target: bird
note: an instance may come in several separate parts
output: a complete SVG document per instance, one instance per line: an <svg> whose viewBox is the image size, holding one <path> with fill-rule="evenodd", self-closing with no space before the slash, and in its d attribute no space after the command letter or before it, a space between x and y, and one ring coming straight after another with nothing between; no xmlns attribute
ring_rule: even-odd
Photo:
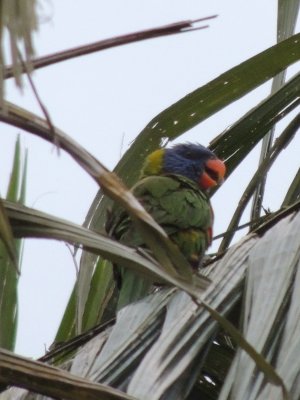
<svg viewBox="0 0 300 400"><path fill-rule="evenodd" d="M204 255L212 240L212 231L214 216L208 194L210 190L223 182L226 171L225 163L220 159L209 149L200 144L192 143L175 144L169 148L160 148L149 154L146 158L137 183L130 189L146 210L165 231L172 242L176 244L185 257L193 270L197 271L201 266ZM106 227L107 233L115 239L128 246L147 249L142 237L126 211L116 212L111 210ZM115 275L120 289L119 308L142 297L149 288L150 283L127 269L117 267Z"/></svg>

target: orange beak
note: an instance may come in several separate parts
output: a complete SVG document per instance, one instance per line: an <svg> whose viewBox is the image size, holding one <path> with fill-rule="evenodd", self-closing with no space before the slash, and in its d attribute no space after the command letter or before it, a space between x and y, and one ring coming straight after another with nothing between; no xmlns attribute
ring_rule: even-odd
<svg viewBox="0 0 300 400"><path fill-rule="evenodd" d="M223 183L225 174L226 172L226 167L224 163L224 162L219 159L215 158L217 159L209 159L205 164L205 169L203 173L200 178L199 183L200 187L205 190Z"/></svg>

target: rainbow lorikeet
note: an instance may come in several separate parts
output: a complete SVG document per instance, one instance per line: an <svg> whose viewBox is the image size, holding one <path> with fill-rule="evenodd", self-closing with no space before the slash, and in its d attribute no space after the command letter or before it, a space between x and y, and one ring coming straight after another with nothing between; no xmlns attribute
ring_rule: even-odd
<svg viewBox="0 0 300 400"><path fill-rule="evenodd" d="M213 214L207 192L211 188L221 183L226 172L225 164L210 150L199 144L192 144L188 143L176 145L171 148L158 149L149 155L145 161L140 178L137 183L133 186L132 191L146 210L165 231L173 242L177 244L179 248L193 269L199 268L204 254L212 239ZM145 247L143 239L128 215L125 211L117 214L112 211L107 227L109 234L124 244L134 247ZM119 308L130 302L143 296L149 287L149 282L139 277L132 272L121 268L121 290L119 300Z"/></svg>

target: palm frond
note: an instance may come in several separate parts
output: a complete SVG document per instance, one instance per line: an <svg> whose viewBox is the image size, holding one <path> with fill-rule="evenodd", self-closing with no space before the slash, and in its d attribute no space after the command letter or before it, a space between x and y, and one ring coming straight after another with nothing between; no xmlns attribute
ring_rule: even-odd
<svg viewBox="0 0 300 400"><path fill-rule="evenodd" d="M18 356L10 352L0 349L0 383L13 384L17 382L20 387L27 388L39 393L56 398L64 398L70 400L80 400L84 398L94 400L134 400L134 398L116 390L103 385L92 383L86 379L80 378L60 369L50 366ZM12 391L8 394L8 398L12 395L15 400L20 393ZM24 397L24 392L20 395Z"/></svg>
<svg viewBox="0 0 300 400"><path fill-rule="evenodd" d="M277 32L277 41L278 43L292 36L294 32L298 16L300 2L299 0L287 1L283 1L279 0L278 3ZM258 185L253 197L253 201L251 213L251 219L256 220L260 215L264 195L267 172L266 170L264 177ZM259 163L260 165L267 156L271 148L273 141L275 130L274 125L272 128L264 138L262 142L262 145ZM284 85L286 73L286 69L273 78L271 93L272 95Z"/></svg>
<svg viewBox="0 0 300 400"><path fill-rule="evenodd" d="M232 247L223 258L206 268L205 273L213 282L202 295L202 302L226 317L238 307L242 320L241 330L246 339L260 354L261 360L251 361L249 357L257 358L250 350L246 352L240 348L244 344L237 339L236 348L232 346L232 352L236 355L221 390L219 399L227 399L231 392L232 398L255 399L299 399L299 351L297 331L299 309L298 294L299 289L300 245L299 231L300 227L299 203L275 223L264 225ZM208 376L206 365L211 349L218 355L217 346L212 346L213 340L222 348L216 336L220 330L219 324L207 308L195 303L186 293L172 288L162 288L155 293L119 311L115 324L94 336L75 353L71 362L71 372L83 376L93 382L100 382L124 390L134 398L153 399L185 399L195 383L201 388L204 377L213 387L215 376ZM265 295L272 286L272 297Z"/></svg>
<svg viewBox="0 0 300 400"><path fill-rule="evenodd" d="M117 165L115 172L130 186L136 181L144 159L147 154L159 146L164 139L172 140L229 104L256 87L277 72L282 68L282 59L277 57L285 57L294 39L297 43L297 34L293 38L267 50L225 73L219 77L185 97L152 119L136 139ZM282 119L299 104L300 76L296 76L278 92L269 97L248 113L229 129L214 140L211 145L212 150L226 161L229 176L275 123ZM100 190L91 207L85 222L87 226L97 229L104 224L112 200L103 194ZM80 283L85 289L85 296L79 296L80 310L79 319L82 318L87 292L86 288L91 284L92 272L86 266L96 262L97 258L83 252L80 265ZM286 57L285 62L290 62ZM270 57L272 61L272 67L270 63ZM76 309L73 304L72 309Z"/></svg>
<svg viewBox="0 0 300 400"><path fill-rule="evenodd" d="M72 399L87 398L173 400L203 398L211 400L255 399L296 400L300 398L300 345L299 340L300 236L299 170L291 183L280 210L263 218L258 218L266 175L276 158L295 136L300 120L299 116L291 113L300 105L300 74L295 75L288 83L284 81L285 69L300 59L300 34L293 35L300 0L278 1L278 44L249 59L184 97L153 118L138 136L112 173L81 146L53 125L49 118L41 118L6 101L0 109L0 120L38 136L66 151L101 188L89 212L83 227L16 203L17 197L25 197L25 184L15 185L20 179L20 167L15 168L14 179L9 188L9 201L2 200L0 207L0 231L12 260L20 251L20 241L14 253L12 238L46 238L68 242L83 251L79 275L51 350L40 360L56 367L22 358L0 349L0 391L11 384L26 390L10 389L0 394L0 400L46 400L46 396ZM148 153L174 139L275 76L271 94L210 143L211 149L226 161L229 177L260 141L264 141L260 165L245 191L221 245L222 252L209 261L199 274L192 273L184 258L165 233L145 211L125 185L131 186L137 179L143 161ZM6 2L1 10L0 44L4 28L9 31L16 78L19 83L21 74L31 68L22 61L21 41L25 43L25 59L30 62L33 52L31 34L36 25L34 0ZM35 60L34 65L40 67L107 48L143 39L193 30L193 20L114 38ZM0 345L12 350L16 331L17 281L16 269L0 268ZM138 248L130 248L114 241L104 233L104 222L112 200L129 213L137 229L151 250L151 256ZM113 263L118 263L151 281L152 291L148 296L117 311L115 305L118 293L113 277ZM256 190L258 201L253 205L255 219L250 222L251 232L232 247L228 248L246 204ZM272 132L276 123L292 115L293 119L272 146ZM2 72L7 78L12 76L13 68L4 69L2 60ZM6 253L5 263L10 260Z"/></svg>

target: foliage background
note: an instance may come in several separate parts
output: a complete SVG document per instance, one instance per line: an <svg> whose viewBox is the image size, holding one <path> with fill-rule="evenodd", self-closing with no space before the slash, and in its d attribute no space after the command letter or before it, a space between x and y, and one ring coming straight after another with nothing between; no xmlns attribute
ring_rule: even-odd
<svg viewBox="0 0 300 400"><path fill-rule="evenodd" d="M204 84L226 70L275 43L276 37L276 1L260 2L255 0L249 4L242 4L236 0L229 1L225 4L214 1L199 5L198 1L190 1L184 4L180 1L150 2L129 1L121 5L118 0L103 4L90 0L82 7L70 1L54 1L42 3L47 7L42 12L44 20L35 42L38 55L42 55L115 35L184 19L191 19L217 13L219 17L210 23L210 29L166 38L156 39L110 50L56 65L36 72L34 79L40 94L49 111L54 123L74 138L89 150L109 168L113 168L121 154L145 125L159 112L189 92ZM20 319L17 352L32 356L38 356L44 352L44 344L49 345L52 341L75 279L75 269L68 249L61 244L29 240L25 247L23 271L20 283ZM54 147L28 135L22 135L22 141L30 149L28 193L26 204L81 224L97 190L96 186L69 157L62 153L58 156ZM198 141L205 144L236 120L246 111L269 93L270 87L268 83L185 134L180 140ZM256 167L258 156L258 149L248 157L243 168L234 173L213 199L216 216L216 233L222 232L226 227L242 191ZM299 160L286 157L284 152L269 178L264 206L273 210L278 208L291 178L296 172ZM12 155L17 129L1 125L1 194L7 182L7 167ZM8 99L42 116L41 112L27 84L22 97L14 88L14 84L9 82L6 89ZM299 137L294 145L299 147ZM288 74L293 73L295 65Z"/></svg>

